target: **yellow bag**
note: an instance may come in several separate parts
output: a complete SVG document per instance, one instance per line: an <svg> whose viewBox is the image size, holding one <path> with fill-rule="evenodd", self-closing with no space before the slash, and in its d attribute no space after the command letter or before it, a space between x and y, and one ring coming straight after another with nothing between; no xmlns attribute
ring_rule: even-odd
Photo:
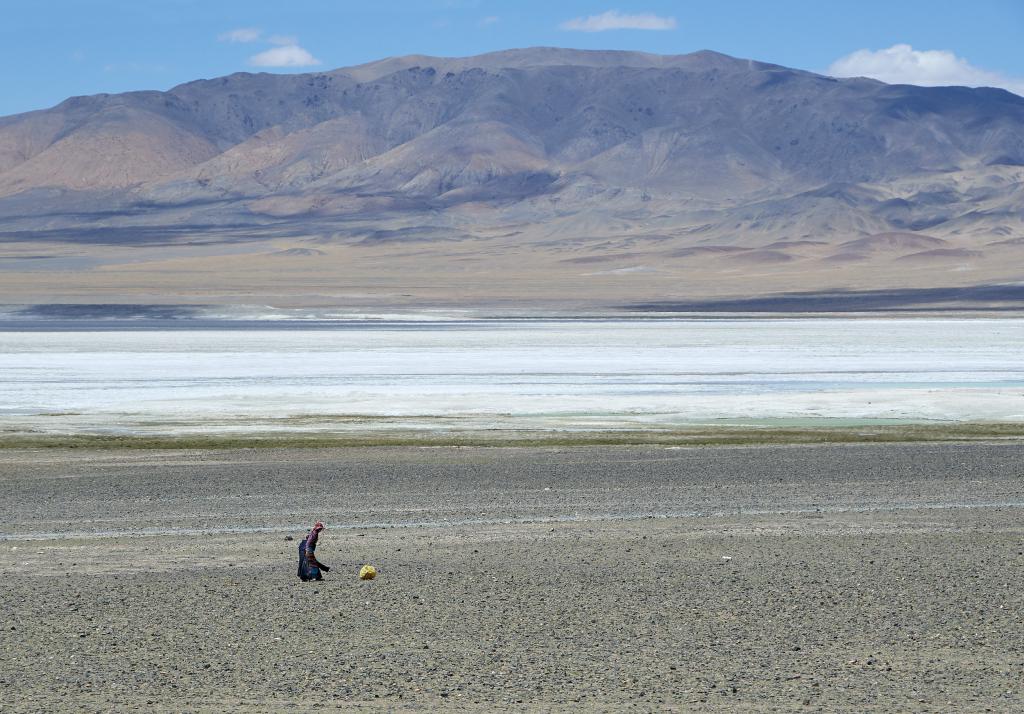
<svg viewBox="0 0 1024 714"><path fill-rule="evenodd" d="M377 571L375 567L371 565L363 565L359 572L359 576L361 580L371 580L375 578L377 574Z"/></svg>

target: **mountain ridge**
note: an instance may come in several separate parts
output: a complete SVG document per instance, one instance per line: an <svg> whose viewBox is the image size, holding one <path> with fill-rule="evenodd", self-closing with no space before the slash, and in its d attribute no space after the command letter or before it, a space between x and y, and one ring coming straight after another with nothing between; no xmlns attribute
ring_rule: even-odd
<svg viewBox="0 0 1024 714"><path fill-rule="evenodd" d="M651 300L656 289L734 294L778 288L898 287L901 278L923 288L1021 279L1018 238L1024 237L1024 98L1000 89L890 85L864 78L840 79L708 51L677 55L529 47L464 58L393 57L353 67L301 74L240 73L184 83L167 90L73 97L49 109L0 118L0 237L8 247L31 243L111 246L96 265L159 264L158 243L172 253L190 254L189 244L251 244L254 265L271 255L323 281L358 282L361 269L379 271L381 286L398 287L415 252L440 282L455 279L453 256L484 290L500 265L508 266L510 295L528 280L592 282L595 301L607 286ZM850 248L849 242L896 234L919 235L902 251ZM566 273L610 255L612 274ZM170 272L189 269L175 256Z"/></svg>

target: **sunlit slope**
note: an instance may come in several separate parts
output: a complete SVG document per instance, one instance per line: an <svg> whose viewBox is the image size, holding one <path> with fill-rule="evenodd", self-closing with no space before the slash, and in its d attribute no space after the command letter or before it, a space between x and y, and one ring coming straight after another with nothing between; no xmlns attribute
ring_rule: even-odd
<svg viewBox="0 0 1024 714"><path fill-rule="evenodd" d="M957 286L1020 281L1024 235L1024 98L997 89L899 87L865 79L837 79L709 52L678 56L536 48L454 59L413 56L307 75L239 74L181 85L168 91L72 98L52 109L0 119L0 236L6 244L0 270L19 274L28 255L64 259L68 243L92 271L128 264L161 294L188 293L204 269L218 276L208 293L215 303L250 288L258 296L301 293L329 303L360 280L374 296L392 290L443 301L509 299L527 293L548 299L608 301L701 295L741 295L797 289ZM84 294L135 289L119 275L77 275L66 287ZM39 300L16 275L6 299ZM57 265L33 258L42 294ZM428 278L429 288L407 285L410 261ZM231 243L228 253L208 247Z"/></svg>

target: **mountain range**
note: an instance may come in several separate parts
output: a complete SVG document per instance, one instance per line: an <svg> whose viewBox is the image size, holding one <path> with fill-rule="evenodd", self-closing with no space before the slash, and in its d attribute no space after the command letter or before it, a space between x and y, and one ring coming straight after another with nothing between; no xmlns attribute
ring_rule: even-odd
<svg viewBox="0 0 1024 714"><path fill-rule="evenodd" d="M776 295L795 292L930 289L1018 283L1024 279L1024 98L1000 89L890 85L868 79L840 79L707 51L675 56L533 47L465 58L401 57L327 72L282 75L241 73L160 90L71 98L51 109L0 118L0 301L15 303L131 301L340 307L564 306L583 308Z"/></svg>

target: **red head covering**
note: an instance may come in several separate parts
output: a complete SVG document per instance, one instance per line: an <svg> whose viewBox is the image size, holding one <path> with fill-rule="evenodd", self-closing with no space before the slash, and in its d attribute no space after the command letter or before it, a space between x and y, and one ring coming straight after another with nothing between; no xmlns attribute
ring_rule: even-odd
<svg viewBox="0 0 1024 714"><path fill-rule="evenodd" d="M312 530L317 531L324 529L325 527L322 521L317 521L314 525Z"/></svg>

